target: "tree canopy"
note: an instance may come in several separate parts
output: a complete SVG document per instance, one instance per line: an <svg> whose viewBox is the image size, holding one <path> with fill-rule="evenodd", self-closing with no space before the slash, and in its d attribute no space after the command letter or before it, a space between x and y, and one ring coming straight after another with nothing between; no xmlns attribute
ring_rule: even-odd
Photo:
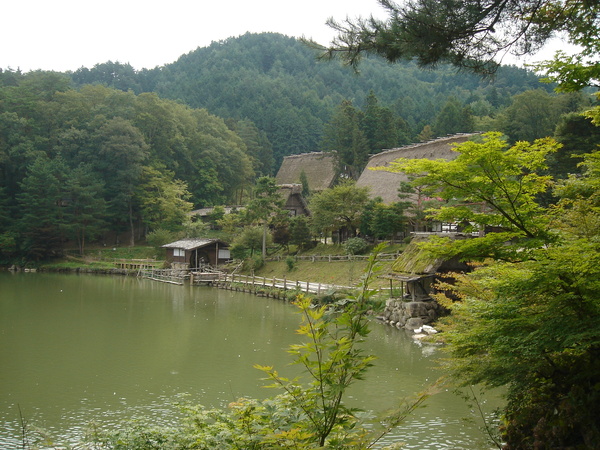
<svg viewBox="0 0 600 450"><path fill-rule="evenodd" d="M261 167L256 147L250 153L243 139L227 127L223 120L203 110L193 109L150 93L138 95L98 85L88 85L73 90L67 76L54 73L33 72L18 77L9 85L0 85L0 188L5 209L0 220L0 235L17 245L17 252L31 260L59 254L65 241L77 241L81 253L89 238L115 239L117 234L126 231L131 244L148 231L161 227L173 230L181 227L185 213L193 207L235 202L254 181L254 167ZM9 245L11 255L15 246Z"/></svg>
<svg viewBox="0 0 600 450"><path fill-rule="evenodd" d="M310 200L309 206L312 213L312 227L315 235L326 234L331 231L338 231L343 229L351 236L355 236L359 226L363 209L366 205L368 201L368 188L364 187L357 187L353 180L347 180L334 187L313 195Z"/></svg>
<svg viewBox="0 0 600 450"><path fill-rule="evenodd" d="M338 56L350 64L356 64L364 52L378 54L391 61L416 59L421 66L433 66L440 63L447 63L481 73L491 73L498 68L498 61L508 52L519 55L536 53L549 39L564 34L571 43L582 46L584 51L570 60L559 54L553 63L545 67L555 74L553 79L579 89L597 80L600 69L597 60L600 50L598 43L600 5L596 2L577 0L511 0L507 1L485 0L414 0L398 3L388 0L379 0L380 5L387 11L388 17L384 21L374 18L351 20L342 23L330 20L330 26L339 32L325 54L329 58ZM586 58L591 61L585 65Z"/></svg>
<svg viewBox="0 0 600 450"><path fill-rule="evenodd" d="M62 169L51 173L60 185L56 243L79 239L81 252L90 238L114 242L126 231L129 244L161 225L173 230L183 211L193 207L246 203L257 177L273 174L283 156L323 149L337 151L340 172L357 178L369 154L442 134L478 129L503 131L511 142L521 139L535 139L551 133L561 114L580 111L593 105L583 96L550 94L551 86L539 88L539 78L529 71L513 67L500 67L494 83L469 74L457 75L445 64L434 71L422 72L413 61L391 66L378 58L368 58L361 67L365 76L357 77L340 64L318 64L312 51L295 39L276 34L264 33L241 36L200 48L161 68L136 71L130 65L110 62L67 74L37 71L24 74L19 71L0 70L0 230L0 240L6 249L0 257L29 254L20 224L23 214L25 180L39 160L49 165L59 161ZM568 165L557 158L551 173L564 178L573 171L573 161ZM84 180L97 188L98 208L92 206L92 196L83 189ZM63 244L53 245L46 250L53 255Z"/></svg>
<svg viewBox="0 0 600 450"><path fill-rule="evenodd" d="M445 362L453 380L461 386L480 384L489 387L505 386L507 402L502 411L500 430L504 448L591 448L600 438L598 423L598 357L600 350L600 302L598 280L600 213L598 200L600 165L597 150L583 157L582 174L574 174L556 184L545 174L546 160L560 145L548 138L529 143L522 141L511 147L496 132L484 136L483 142L467 142L456 147L459 156L453 161L399 160L393 170L403 170L415 176L414 184L430 190L450 203L428 212L438 220L461 224L466 231L486 230L484 236L460 240L434 239L423 246L438 256L460 255L470 261L479 260L470 274L453 274L437 286L437 299L453 312L445 321L442 335L450 356ZM554 186L556 201L552 206L542 206L539 196Z"/></svg>
<svg viewBox="0 0 600 450"><path fill-rule="evenodd" d="M250 149L248 138L260 143L256 138L247 135L248 127L254 126L269 142L273 160L272 169L276 171L284 156L313 151L319 148L326 124L330 122L338 106L347 99L372 118L379 114L381 124L387 119L379 108L386 108L406 123L399 127L386 125L387 132L400 131L400 144L413 142L425 125L432 124L449 96L453 96L462 106L467 106L473 97L495 97L494 108L504 106L513 94L539 87L539 78L530 71L512 66L500 67L493 82L470 74L455 74L450 66L440 65L435 71L423 72L411 60L393 66L378 58L366 58L361 66L362 76L358 77L337 61L325 64L317 62L316 53L297 39L274 33L247 34L217 42L182 55L176 62L149 70L142 70L132 73L130 66L110 62L76 71L71 75L77 86L100 84L135 93L154 92L160 96L182 102L193 108L201 108L227 120L228 126L240 134ZM372 134L376 131L371 127L367 136L370 148L379 151L389 145L389 136ZM262 169L268 166L269 155L259 156L261 164L254 167L262 175L275 175ZM252 155L270 151L261 144L261 148L251 150ZM371 93L377 98L376 105L372 100ZM465 132L461 128L451 132Z"/></svg>

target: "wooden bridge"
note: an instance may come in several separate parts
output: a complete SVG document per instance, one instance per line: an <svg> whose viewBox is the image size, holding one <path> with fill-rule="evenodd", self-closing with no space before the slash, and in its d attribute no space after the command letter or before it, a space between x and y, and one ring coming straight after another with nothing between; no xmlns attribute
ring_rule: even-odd
<svg viewBox="0 0 600 450"><path fill-rule="evenodd" d="M334 291L345 291L353 289L349 286L345 286L321 283L275 278L270 278L248 275L244 275L232 273L230 274L218 271L201 271L173 269L161 269L145 268L139 270L138 275L147 279L174 284L183 285L186 279L189 279L190 285L207 285L220 287L241 285L247 288L260 289L265 289L292 290L319 295Z"/></svg>
<svg viewBox="0 0 600 450"><path fill-rule="evenodd" d="M185 280L185 279L189 277L189 272L177 269L165 269L145 268L141 268L138 272L138 276L148 279L172 284L183 285Z"/></svg>
<svg viewBox="0 0 600 450"><path fill-rule="evenodd" d="M150 269L154 269L158 266L163 264L163 262L155 260L147 259L115 259L114 261L116 268L137 270Z"/></svg>
<svg viewBox="0 0 600 450"><path fill-rule="evenodd" d="M194 282L199 284L203 282L213 285L234 285L238 284L257 289L261 289L270 288L284 290L293 290L320 295L328 292L349 290L353 287L337 285L303 281L274 278L270 278L248 275L219 273L217 274L205 274L206 277L202 282L194 276ZM208 280L212 275L212 279Z"/></svg>

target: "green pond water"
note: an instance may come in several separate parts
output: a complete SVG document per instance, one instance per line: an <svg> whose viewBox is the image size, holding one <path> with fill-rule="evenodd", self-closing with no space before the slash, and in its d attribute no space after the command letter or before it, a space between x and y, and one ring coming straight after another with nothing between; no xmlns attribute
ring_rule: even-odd
<svg viewBox="0 0 600 450"><path fill-rule="evenodd" d="M247 294L205 287L178 286L129 277L0 272L0 449L22 448L20 414L32 425L42 427L59 442L76 444L89 422L116 428L129 418L150 417L158 423L171 423L178 415L176 403L183 395L192 402L217 407L243 396L262 398L280 393L263 387L262 373L253 368L254 364L274 365L282 374L294 374L286 348L300 340L295 333L300 319L293 306L280 300L262 298ZM424 390L443 374L436 368L439 348L417 345L406 332L374 322L365 349L378 357L366 380L352 387L346 402L372 412L392 408L400 399ZM406 449L489 449L482 421L460 397L444 389L433 397L381 443L406 442ZM496 397L481 402L489 413L500 402Z"/></svg>

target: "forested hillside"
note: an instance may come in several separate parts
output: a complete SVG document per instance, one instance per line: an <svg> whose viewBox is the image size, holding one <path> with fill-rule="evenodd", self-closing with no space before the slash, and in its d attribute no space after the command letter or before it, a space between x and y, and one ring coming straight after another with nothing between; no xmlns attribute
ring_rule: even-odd
<svg viewBox="0 0 600 450"><path fill-rule="evenodd" d="M509 105L513 95L532 89L551 91L551 87L542 85L534 74L518 67L502 67L493 79L483 79L477 75L460 73L448 66L443 66L434 71L424 71L411 62L391 65L378 58L367 59L360 65L360 74L336 62L317 62L315 52L296 39L277 34L263 33L231 38L188 53L172 64L149 70L134 71L131 66L110 62L79 70L71 75L77 84L100 83L123 90L130 89L137 93L152 91L162 97L178 100L194 108L203 108L220 117L249 120L265 133L273 147L276 169L283 156L321 149L324 128L343 101L351 101L356 108L364 108L370 92L408 127L395 144L399 145L415 141L426 125L433 126L450 97L463 108L470 107L472 115L489 115L500 108ZM438 133L471 131L451 126Z"/></svg>
<svg viewBox="0 0 600 450"><path fill-rule="evenodd" d="M370 154L389 148L451 133L478 130L500 130L514 140L530 140L554 134L559 121L565 150L555 158L553 170L560 175L574 170L578 161L570 158L593 127L576 115L564 116L590 104L583 94L555 95L531 73L515 67L502 67L493 82L442 67L435 71L422 71L411 63L389 65L375 58L363 62L360 75L334 62L317 62L311 50L297 40L276 34L248 34L193 51L169 66L137 71L127 64L105 63L66 74L41 71L26 73L0 69L0 261L41 259L60 252L66 242L76 242L83 253L86 242L99 238L109 243L125 235L130 243L157 228L179 229L190 208L247 202L257 177L275 174L284 155L321 150L336 151L339 170L356 179Z"/></svg>
<svg viewBox="0 0 600 450"><path fill-rule="evenodd" d="M240 201L238 195L253 183L255 160L240 136L228 128L223 120L202 109L193 109L170 100L161 99L154 93L134 94L99 85L86 85L77 90L71 89L68 75L53 73L34 72L24 75L4 73L0 80L0 256L19 254L36 259L57 253L66 239L78 242L81 250L87 240L127 231L132 241L157 226L178 228L193 205L219 204ZM249 140L252 136L252 128L243 130Z"/></svg>

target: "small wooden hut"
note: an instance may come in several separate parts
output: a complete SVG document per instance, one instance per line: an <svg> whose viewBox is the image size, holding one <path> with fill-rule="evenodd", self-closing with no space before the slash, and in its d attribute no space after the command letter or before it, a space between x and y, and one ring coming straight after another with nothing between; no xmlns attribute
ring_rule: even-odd
<svg viewBox="0 0 600 450"><path fill-rule="evenodd" d="M216 267L230 260L230 253L228 244L218 239L205 239L189 238L176 241L162 246L167 251L167 261L173 265L176 265L182 268L201 268L207 265Z"/></svg>
<svg viewBox="0 0 600 450"><path fill-rule="evenodd" d="M391 272L383 277L390 280L390 289L393 289L394 282L400 283L401 296L414 301L421 301L430 298L433 284L437 274L447 272L468 272L471 268L465 263L460 261L459 257L448 259L434 257L431 253L425 250L419 245L439 233L413 233L412 241L393 264ZM444 233L443 236L455 239L468 239L474 236L457 233Z"/></svg>

